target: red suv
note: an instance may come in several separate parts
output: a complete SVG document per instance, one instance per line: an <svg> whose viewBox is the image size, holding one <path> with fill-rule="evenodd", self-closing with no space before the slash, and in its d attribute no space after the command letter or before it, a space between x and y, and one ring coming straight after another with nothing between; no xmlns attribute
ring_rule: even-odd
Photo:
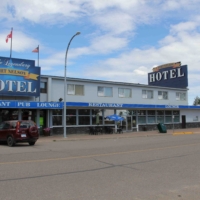
<svg viewBox="0 0 200 200"><path fill-rule="evenodd" d="M5 121L1 123L0 124L0 141L7 142L8 146L12 147L13 146L17 143L26 142L30 144L28 145L34 145L37 140L39 137L38 129L35 123L36 122L34 122L30 120L14 120L12 121Z"/></svg>

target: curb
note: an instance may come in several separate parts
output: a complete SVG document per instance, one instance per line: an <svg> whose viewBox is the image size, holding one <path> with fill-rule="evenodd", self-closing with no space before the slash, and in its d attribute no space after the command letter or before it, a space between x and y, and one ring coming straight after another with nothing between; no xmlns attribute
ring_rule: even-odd
<svg viewBox="0 0 200 200"><path fill-rule="evenodd" d="M151 134L147 134L143 135L145 134L137 135L121 135L103 136L95 137L97 136L91 137L93 136L88 137L87 135L82 137L66 138L41 138L37 141L39 142L50 142L67 141L73 141L84 140L88 140L105 139L118 139L125 138L142 137L147 137L156 136L160 136L173 135L171 134L161 134L153 133Z"/></svg>
<svg viewBox="0 0 200 200"><path fill-rule="evenodd" d="M120 134L102 135L86 135L88 134L82 135L77 135L69 136L66 138L65 138L62 136L57 136L59 137L54 136L40 137L37 142L51 142L68 141L72 141L85 140L108 139L116 139L125 138L142 137L160 136L167 136L171 135L174 136L183 135L200 134L200 133L199 129L197 132L196 129L193 133L193 131L179 131L172 133L173 132L164 133L152 132L146 133L148 132L142 132L139 134L130 133Z"/></svg>

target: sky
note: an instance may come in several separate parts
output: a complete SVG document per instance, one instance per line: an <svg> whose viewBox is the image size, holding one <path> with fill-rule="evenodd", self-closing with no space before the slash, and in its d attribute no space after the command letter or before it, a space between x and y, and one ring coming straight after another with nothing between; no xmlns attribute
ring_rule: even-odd
<svg viewBox="0 0 200 200"><path fill-rule="evenodd" d="M179 62L183 65L188 65L188 99L189 105L192 105L196 96L199 96L200 86L199 82L200 68L200 0L41 0L1 0L0 15L0 56L6 57L10 57L10 40L6 44L5 39L13 27L12 50L12 57L15 58L35 60L36 66L38 65L38 54L32 52L39 44L39 63L42 75L47 75L64 76L65 60L66 50L70 40L78 31L82 33L74 37L70 44L67 56L67 77L124 82L133 83L148 84L148 73L152 72L152 68L166 63Z"/></svg>

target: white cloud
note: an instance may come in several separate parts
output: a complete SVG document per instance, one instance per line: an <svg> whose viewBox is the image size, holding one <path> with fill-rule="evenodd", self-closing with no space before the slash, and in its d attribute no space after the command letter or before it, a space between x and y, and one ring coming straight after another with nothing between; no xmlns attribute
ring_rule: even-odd
<svg viewBox="0 0 200 200"><path fill-rule="evenodd" d="M173 34L174 34L185 31L190 31L190 32L196 29L200 24L194 21L190 21L188 22L182 22L178 24L174 25L171 26L171 28L170 33Z"/></svg>
<svg viewBox="0 0 200 200"><path fill-rule="evenodd" d="M111 32L114 34L119 34L128 32L134 30L133 18L128 14L121 11L119 11L115 10L117 11L112 11L108 13L108 12L98 16L94 17L92 20L94 24L98 24L101 28L102 30L107 32Z"/></svg>
<svg viewBox="0 0 200 200"><path fill-rule="evenodd" d="M79 5L74 4L69 1L53 0L42 0L44 1L36 0L32 1L22 0L17 1L11 0L7 0L2 2L2 5L7 12L2 13L1 16L4 17L8 18L9 20L20 21L24 20L25 19L33 22L38 23L50 22L50 24L54 22L55 23L62 22L63 18L68 17L75 18L79 17L77 12L81 10L80 9Z"/></svg>
<svg viewBox="0 0 200 200"><path fill-rule="evenodd" d="M141 76L145 75L146 76L149 71L149 69L145 68L147 67L142 66L140 67L139 68L134 70L134 74L137 75L143 75Z"/></svg>
<svg viewBox="0 0 200 200"><path fill-rule="evenodd" d="M90 47L91 48L91 52L89 53L95 52L96 54L99 53L103 54L108 53L114 51L116 51L123 48L127 46L128 42L129 41L125 38L114 37L110 35L104 35L97 37L92 40L92 43Z"/></svg>
<svg viewBox="0 0 200 200"><path fill-rule="evenodd" d="M182 9L189 10L194 9L196 9L194 10L199 9L195 6L200 3L199 0L180 0L182 1L178 0L167 0L163 1L161 0L163 2L161 3L162 5L163 10L173 10L171 11L177 10L181 10L179 9L184 10ZM184 14L183 12L182 14Z"/></svg>

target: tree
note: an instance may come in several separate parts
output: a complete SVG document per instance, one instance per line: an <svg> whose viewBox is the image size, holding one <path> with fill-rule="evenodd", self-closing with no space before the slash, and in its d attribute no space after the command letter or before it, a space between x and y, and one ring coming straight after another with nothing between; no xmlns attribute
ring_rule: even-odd
<svg viewBox="0 0 200 200"><path fill-rule="evenodd" d="M200 99L197 95L196 98L195 97L193 105L200 105Z"/></svg>

